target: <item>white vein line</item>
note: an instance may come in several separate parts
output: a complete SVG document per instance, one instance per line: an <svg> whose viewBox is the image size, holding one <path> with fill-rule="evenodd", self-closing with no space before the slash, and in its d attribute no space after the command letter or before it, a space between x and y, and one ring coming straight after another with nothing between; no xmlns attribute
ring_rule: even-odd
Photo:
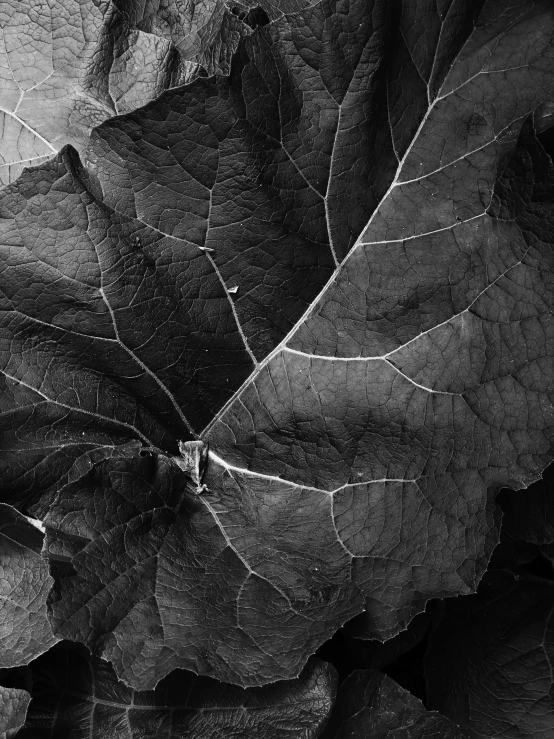
<svg viewBox="0 0 554 739"><path fill-rule="evenodd" d="M541 649L547 662L549 668L550 676L551 688L554 684L554 675L553 666L549 656L548 651L545 647L546 639L547 632L552 618L554 613L554 606L550 611L548 616L545 621L545 625L541 641Z"/></svg>
<svg viewBox="0 0 554 739"><path fill-rule="evenodd" d="M8 167L13 166L17 164L21 164L47 158L51 155L45 154L47 155L39 155L30 158L1 163L0 162L0 167Z"/></svg>
<svg viewBox="0 0 554 739"><path fill-rule="evenodd" d="M43 403L45 401L41 401L38 403L30 403L16 406L8 410L0 411L0 418L7 416L11 416L16 414L17 412L22 411L29 409L35 409L36 406ZM5 450L0 450L1 451L7 451Z"/></svg>
<svg viewBox="0 0 554 739"><path fill-rule="evenodd" d="M351 87L357 73L363 53L363 49L354 69L341 102L339 103L331 93L325 84L323 83L329 98L338 106L338 113L337 124L330 154L330 164L329 171L325 193L323 197L324 203L326 223L328 231L329 243L332 255L336 266L336 270L340 269L341 263L339 263L334 246L330 220L329 218L328 205L329 190L331 186L333 173L333 168L335 161L335 151L339 137L342 133L341 128L342 113L343 109L346 105L346 101L350 93Z"/></svg>
<svg viewBox="0 0 554 739"><path fill-rule="evenodd" d="M337 529L334 511L334 498L331 502L331 506L330 515L332 524L337 540L339 544L348 555L353 559L357 558L357 555L350 551L348 547L347 547Z"/></svg>
<svg viewBox="0 0 554 739"><path fill-rule="evenodd" d="M187 709L198 714L208 714L220 712L229 712L239 710L246 711L250 714L254 715L267 712L267 706L263 705L257 706L235 706L201 705L190 704L185 697L182 702L175 704L142 704L134 702L134 694L130 703L121 703L115 700L100 699L93 693L93 703L96 704L128 710L132 709L142 711L170 711ZM65 689L61 689L60 695L74 697L83 702L83 694L73 690ZM280 703L272 703L271 708L284 708L290 711L290 702L286 702ZM313 704L314 700L311 696L310 698L302 700L294 699L294 705L307 704ZM187 698L191 693L194 687L191 682L192 687L188 691ZM169 739L173 738L176 735L172 733L168 735Z"/></svg>
<svg viewBox="0 0 554 739"><path fill-rule="evenodd" d="M391 482L394 483L416 483L420 478L409 479L407 478L383 478L371 480L367 480L354 483L346 483L330 491L298 482L294 482L282 477L271 475L250 470L246 468L238 467L229 463L209 449L209 458L223 468L233 477L233 472L246 476L250 476L308 490L321 493L328 496L332 496L343 489L365 485L379 484Z"/></svg>
<svg viewBox="0 0 554 739"><path fill-rule="evenodd" d="M413 66L424 85L426 90L426 96L428 101L428 105L432 104L431 103L429 97L429 82L425 80L420 70L413 57L411 48L410 48L404 35L404 32L400 26L400 35L406 49L408 53ZM438 42L435 52L435 57L436 59L436 51L438 48L440 41L440 34L439 36L439 44ZM442 24L441 26L441 33L442 31ZM435 59L433 64L434 66ZM431 74L433 70L432 68Z"/></svg>
<svg viewBox="0 0 554 739"><path fill-rule="evenodd" d="M117 339L88 334L74 330L74 329L58 326L29 315L12 306L12 311L1 311L8 313L13 313L18 315L25 319L35 322L52 330L60 331L65 334L70 334L84 337L93 340L104 341L116 343L120 343Z"/></svg>
<svg viewBox="0 0 554 739"><path fill-rule="evenodd" d="M210 254L206 252L206 255L212 266L223 288L231 308L239 334L240 334L246 350L250 357L253 363L255 368L258 366L258 362L250 347L241 325L233 299L227 288L222 276L214 260Z"/></svg>
<svg viewBox="0 0 554 739"><path fill-rule="evenodd" d="M415 386L429 393L434 394L444 395L451 396L461 396L463 393L455 393L447 391L443 391L435 390L426 386L422 385L418 383L410 377L403 372L397 367L388 359L384 357L384 361L390 366L399 374Z"/></svg>
<svg viewBox="0 0 554 739"><path fill-rule="evenodd" d="M330 155L330 167L325 194L320 193L310 182L297 164L292 155L287 148L285 141L279 139L256 126L252 121L248 121L248 124L262 135L274 141L284 153L297 172L307 185L323 202L329 241L329 247L336 268L339 264L334 247L329 215L327 199L334 159L334 151L340 128L340 124L342 111L342 103L338 103L324 84L325 90L330 99L337 106L338 112L337 126ZM279 93L277 97L273 96L276 101L277 109L279 117L279 130L283 133L283 128L281 112L281 98L282 80L278 64L275 63L275 67L279 80ZM343 100L343 103L349 91L353 79L357 70L356 66ZM269 52L275 61L272 50L268 47Z"/></svg>
<svg viewBox="0 0 554 739"><path fill-rule="evenodd" d="M323 199L325 214L325 218L328 232L329 240L329 244L334 263L337 268L339 263L334 246L332 233L331 228L331 224L329 214L328 201L327 194Z"/></svg>
<svg viewBox="0 0 554 739"><path fill-rule="evenodd" d="M262 134L267 136L277 143L278 147L284 152L297 171L300 176L319 198L323 197L321 193L312 185L296 163L292 155L287 148L285 142L282 138L284 130L281 106L282 98L283 80L281 74L280 66L274 54L272 45L266 43L265 38L263 41L267 51L273 60L274 70L276 71L279 82L279 87L277 96L276 98L269 86L267 89L275 101L279 119L279 130L281 138L279 140L271 134L262 131L259 127L254 125L253 121L248 121L249 125Z"/></svg>
<svg viewBox="0 0 554 739"><path fill-rule="evenodd" d="M400 162L400 157L396 147L393 127L390 114L389 85L388 77L389 76L385 75L385 91L386 97L387 115L387 119L390 132L391 136L391 141L393 152L397 161Z"/></svg>
<svg viewBox="0 0 554 739"><path fill-rule="evenodd" d="M51 72L42 80L36 84L23 90L24 89L20 88L22 90L22 94L16 107L16 111L23 100L26 94L31 91L39 87L47 81L54 75L55 69L53 68ZM53 59L52 62L53 65Z"/></svg>
<svg viewBox="0 0 554 739"><path fill-rule="evenodd" d="M388 358L406 347L423 336L427 335L432 331L444 325L469 312L476 302L491 288L507 275L511 270L516 268L522 264L531 247L528 247L520 259L515 263L509 267L481 290L471 301L466 308L442 322L426 330L399 347L384 355L383 358Z"/></svg>
<svg viewBox="0 0 554 739"><path fill-rule="evenodd" d="M293 608L290 598L274 583L253 569L244 557L235 547L231 541L217 513L205 496L200 496L202 501L213 517L217 524L225 540L227 545L236 555L246 568L249 574L241 586L239 593L251 575L253 575L267 582L271 588L277 591L287 602L291 611L306 621L311 621L312 619ZM241 628L240 624L236 623L238 627ZM238 606L238 597L237 599L237 608Z"/></svg>
<svg viewBox="0 0 554 739"><path fill-rule="evenodd" d="M4 369L0 369L0 372L9 379L29 389L42 397L48 402L61 407L65 408L71 412L80 413L126 428L130 430L137 435L151 448L156 446L134 426L130 424L105 416L102 414L75 407L48 396L45 393L20 379L7 373Z"/></svg>
<svg viewBox="0 0 554 739"><path fill-rule="evenodd" d="M320 198L324 197L310 182L299 167L286 147L284 142L266 131L257 126L251 121L247 120L248 125L262 136L267 138L276 143L281 151L282 150L301 178L312 191ZM246 120L245 118L240 120ZM224 224L224 227L228 224Z"/></svg>
<svg viewBox="0 0 554 739"><path fill-rule="evenodd" d="M330 164L327 185L323 199L325 212L325 216L328 233L330 247L332 255L337 270L340 267L334 246L328 204L329 191L333 174L333 167L335 160L335 150L340 133L340 128L341 124L343 104L342 103L338 105L338 113L337 126L334 137L330 155ZM347 97L352 79L343 99L343 103ZM352 78L355 76L355 71Z"/></svg>
<svg viewBox="0 0 554 739"><path fill-rule="evenodd" d="M371 361L384 360L387 355L371 356L357 356L339 357L327 355L318 355L305 352L287 346L283 348L283 352L293 354L315 360L320 360L334 362L342 362L363 361L367 362Z"/></svg>
<svg viewBox="0 0 554 739"><path fill-rule="evenodd" d="M406 379L412 384L430 393L436 394L453 395L460 395L460 393L454 393L446 391L440 391L432 389L418 383L407 375L402 372L399 368L388 359L388 355L371 357L337 357L313 355L289 348L285 347L283 351L313 359L321 359L325 361L341 361L345 362L358 361L366 362L373 361L381 361L385 362L399 374Z"/></svg>
<svg viewBox="0 0 554 739"><path fill-rule="evenodd" d="M208 251L203 251L211 265L219 281L222 286L229 304L239 333L246 349L255 367L259 366L257 360L250 347L241 325L232 296L228 291L226 284L214 259ZM208 249L208 241L211 228L211 219L213 199L213 194L218 182L218 178L221 153L218 151L218 162L213 185L209 190L209 195L208 212L206 220L206 232L204 238L204 248Z"/></svg>
<svg viewBox="0 0 554 739"><path fill-rule="evenodd" d="M402 236L395 239L366 242L359 242L358 246L369 246L385 244L394 244L416 239L447 231L475 220L487 215L487 210L482 212L465 220L455 221L451 224L442 228L427 232L415 234L408 236Z"/></svg>
<svg viewBox="0 0 554 739"><path fill-rule="evenodd" d="M223 288L230 305L237 327L239 334L240 334L246 349L256 368L258 366L258 362L249 346L248 342L239 321L235 306L230 294L229 294L225 283L221 274L209 252L205 251L206 247L198 245L163 231L144 220L137 215L132 218L141 223L148 228L163 236L188 245L198 249L207 257ZM215 227L209 227L209 220L206 234ZM192 432L190 425L186 422L188 428ZM113 212L120 213L115 207ZM211 207L211 190L210 192L210 209Z"/></svg>
<svg viewBox="0 0 554 739"><path fill-rule="evenodd" d="M245 578L238 591L236 598L235 619L236 617L237 628L242 630L240 614L240 606L239 602L242 596L243 591L245 587L251 576L250 572L248 572ZM243 563L246 564L244 561L243 559ZM219 524L219 521L216 522Z"/></svg>
<svg viewBox="0 0 554 739"><path fill-rule="evenodd" d="M426 84L426 94L428 105L431 105L430 93L431 91L431 85L437 61L437 56L441 43L445 23L448 18L448 10L445 17L445 19L441 18L441 22L439 34L433 55L433 60L428 80ZM446 80L449 72L463 49L467 43L468 39L467 38L452 63L449 70L443 79ZM471 32L468 38L472 36ZM452 4L449 9L452 7Z"/></svg>
<svg viewBox="0 0 554 739"><path fill-rule="evenodd" d="M50 445L40 444L30 447L19 447L16 449L4 449L0 448L0 452L16 454L35 452L39 449L42 451L51 450L58 451L65 448L69 448L70 449L76 446L82 447L87 446L96 449L114 449L118 447L108 444L99 444L94 442L75 440L74 442L63 444L57 444L51 443ZM36 470L37 466L42 463L47 458L43 458L43 460L34 466L34 470ZM40 404L44 402L46 401L40 401Z"/></svg>
<svg viewBox="0 0 554 739"><path fill-rule="evenodd" d="M525 14L525 9L507 27L502 30L494 37L490 41L494 41L494 48L489 50L489 46L485 45L489 53L488 59L490 59L498 45L501 38L505 36L511 29L517 25ZM448 70L444 76L441 88L445 85L450 73L458 61L469 42L473 36L473 32L468 35L461 47L450 64ZM454 4L451 4L443 21L441 18L441 30L439 36L439 42L445 22L449 17L449 13ZM436 63L436 53L440 44L437 45L434 56L432 68L430 76L430 82L432 81L432 77ZM445 95L436 99L440 100L462 87L474 78L471 78L463 83L460 87L456 88ZM491 73L500 70L491 70L483 73L483 67L488 61L481 66L479 74L484 73Z"/></svg>
<svg viewBox="0 0 554 739"><path fill-rule="evenodd" d="M495 143L503 133L511 128L516 121L525 119L527 116L527 112L526 114L517 118L494 135L492 139L476 149L470 151L440 167L410 180L402 180L398 182L399 186L421 181L422 180L447 169L457 163L466 159L476 153Z"/></svg>
<svg viewBox="0 0 554 739"><path fill-rule="evenodd" d="M25 93L25 91L20 88L20 95L18 100L13 110L14 113L17 113L17 111L24 97ZM13 73L10 68L11 73L13 78ZM14 80L18 86L19 88L18 82Z"/></svg>
<svg viewBox="0 0 554 739"><path fill-rule="evenodd" d="M9 252L12 250L24 250L33 258L34 262L44 266L49 270L56 272L59 276L59 280L65 280L74 283L80 287L83 287L91 289L96 289L96 286L75 278L62 272L59 268L45 260L40 258L33 250L24 243L24 238L19 224L15 222L14 226L17 230L22 243L16 246L5 244L0 242L0 250L5 248ZM29 266L31 262L21 262L16 266Z"/></svg>
<svg viewBox="0 0 554 739"><path fill-rule="evenodd" d="M519 65L514 67L497 70L493 69L491 70L484 70L482 66L479 72L478 72L471 77L467 79L457 87L452 89L444 95L437 97L435 102L438 102L457 92L478 77L482 75L498 74L505 73L509 71L514 71L518 69L529 67L528 63L523 65ZM492 50L488 57L492 56Z"/></svg>
<svg viewBox="0 0 554 739"><path fill-rule="evenodd" d="M21 92L20 98L18 104L23 96L25 91L23 89L16 80L15 76L11 62L10 55L6 41L6 33L5 28L2 28L2 38L6 59L9 69L11 76L17 87Z"/></svg>
<svg viewBox="0 0 554 739"><path fill-rule="evenodd" d="M0 106L0 111L5 113L7 115L11 116L21 125L29 131L47 146L51 150L52 154L57 154L58 150L54 147L47 140L31 127L22 119L15 113L11 112ZM41 156L47 156L46 154Z"/></svg>
<svg viewBox="0 0 554 739"><path fill-rule="evenodd" d="M99 291L109 311L117 341L120 345L129 355L158 385L170 400L182 421L192 435L196 437L194 430L184 415L181 409L173 395L157 375L122 341L120 337L114 312L102 286Z"/></svg>

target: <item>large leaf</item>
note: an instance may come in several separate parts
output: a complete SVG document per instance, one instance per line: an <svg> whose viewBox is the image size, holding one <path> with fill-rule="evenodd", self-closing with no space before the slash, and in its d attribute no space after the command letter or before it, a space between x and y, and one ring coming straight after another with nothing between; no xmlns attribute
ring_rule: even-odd
<svg viewBox="0 0 554 739"><path fill-rule="evenodd" d="M429 707L440 711L464 727L474 739L494 736L500 739L547 739L552 736L554 709L552 663L554 656L554 633L552 619L554 611L554 582L534 576L524 576L501 570L488 572L482 582L478 594L445 601L445 615L432 637L426 659L426 671Z"/></svg>
<svg viewBox="0 0 554 739"><path fill-rule="evenodd" d="M0 668L7 668L28 663L58 641L53 634L47 615L47 598L53 583L48 571L48 563L40 557L44 535L38 528L10 506L0 504Z"/></svg>
<svg viewBox="0 0 554 739"><path fill-rule="evenodd" d="M392 739L464 739L467 735L448 719L436 712L428 712L420 701L385 675L375 670L356 670L341 684L337 698L337 702L328 725L320 739Z"/></svg>
<svg viewBox="0 0 554 739"><path fill-rule="evenodd" d="M67 736L73 739L158 739L196 739L238 737L254 737L261 739L315 739L327 721L334 702L337 685L336 673L330 665L315 659L308 664L299 678L261 688L243 689L179 670L164 679L154 691L138 692L131 690L118 680L109 665L101 660L91 659L85 649L64 642L36 661L32 666L34 686L33 697L24 729L18 734L18 739L38 739Z"/></svg>
<svg viewBox="0 0 554 739"><path fill-rule="evenodd" d="M45 520L58 584L51 604L56 633L82 641L114 664L118 674L136 688L150 688L177 663L248 686L296 675L314 648L354 614L366 611L365 634L379 639L397 633L430 597L469 593L476 587L497 537L494 495L501 485L525 487L550 460L553 412L549 384L552 368L552 164L533 134L531 115L553 95L553 12L550 3L454 2L448 7L344 0L321 3L272 21L241 41L227 78L199 79L97 129L81 162L72 148L4 191L1 208L2 278L3 463L5 500ZM202 495L185 474L180 443L200 437L211 446ZM140 447L157 456L149 474L138 454ZM140 483L120 482L136 466ZM136 487L139 504L133 511L129 490Z"/></svg>

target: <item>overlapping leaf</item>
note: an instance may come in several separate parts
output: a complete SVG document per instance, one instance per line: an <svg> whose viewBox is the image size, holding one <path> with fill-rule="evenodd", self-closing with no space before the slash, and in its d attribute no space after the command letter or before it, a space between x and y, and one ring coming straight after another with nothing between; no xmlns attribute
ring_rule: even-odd
<svg viewBox="0 0 554 739"><path fill-rule="evenodd" d="M503 512L502 527L503 532L513 540L525 541L535 545L549 548L554 542L554 501L552 495L552 487L554 468L550 466L541 480L536 482L526 491L502 491L497 499Z"/></svg>
<svg viewBox="0 0 554 739"><path fill-rule="evenodd" d="M59 640L53 634L47 615L47 598L53 583L48 571L48 563L41 558L43 535L38 528L9 506L0 503L0 669L26 664L45 651Z"/></svg>
<svg viewBox="0 0 554 739"><path fill-rule="evenodd" d="M232 737L258 737L262 739L315 739L326 722L334 702L337 680L334 668L314 658L307 666L299 678L261 688L243 689L179 670L164 679L154 691L138 692L131 690L118 680L107 663L90 658L84 649L65 643L53 649L33 664L34 693L26 724L17 739L38 739L55 736L70 736L74 739L106 739L114 737L121 739L213 739Z"/></svg>
<svg viewBox="0 0 554 739"><path fill-rule="evenodd" d="M552 663L554 656L554 634L552 620L554 609L554 582L540 577L516 575L507 571L491 571L486 574L476 595L445 601L445 615L432 637L426 659L426 671L429 707L440 711L464 727L472 738L496 736L500 739L546 739L552 735L554 709Z"/></svg>
<svg viewBox="0 0 554 739"><path fill-rule="evenodd" d="M420 701L385 675L374 670L357 670L348 677L340 687L335 708L328 725L321 735L321 739L412 739L464 739L467 735L448 719L434 711L428 712Z"/></svg>
<svg viewBox="0 0 554 739"><path fill-rule="evenodd" d="M0 739L13 739L18 734L18 730L24 725L28 706L30 701L30 696L26 691L13 688L7 688L0 686Z"/></svg>
<svg viewBox="0 0 554 739"><path fill-rule="evenodd" d="M0 204L3 253L4 499L45 519L67 562L52 601L56 630L102 653L135 688L152 687L169 667L196 661L199 670L248 685L296 675L311 651L349 617L366 609L368 637L395 634L430 597L472 592L497 536L493 497L500 485L526 486L550 460L553 408L548 389L552 368L552 164L534 137L530 116L553 95L553 13L549 3L454 2L447 8L343 0L323 3L272 21L241 42L227 78L200 79L96 130L81 163L71 148L6 191ZM179 442L199 435L211 445L205 494L195 502L200 514L174 501L193 492L176 466L169 472ZM139 488L140 507L124 501L120 527L115 501L131 498L120 478L144 464L136 455L141 445L157 455L150 494ZM82 495L81 515L65 516L73 496ZM187 633L206 646L201 665ZM230 628L236 641L230 666L225 645ZM131 457L90 470L102 457ZM200 587L190 574L198 565L207 573ZM144 631L148 660L132 635ZM199 542L194 555L182 533ZM189 605L197 587L201 608ZM107 561L107 540L118 555Z"/></svg>

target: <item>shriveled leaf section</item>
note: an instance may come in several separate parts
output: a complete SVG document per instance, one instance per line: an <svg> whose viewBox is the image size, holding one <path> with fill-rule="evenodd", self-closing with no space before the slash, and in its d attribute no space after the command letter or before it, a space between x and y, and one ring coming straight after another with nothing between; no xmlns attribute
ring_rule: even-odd
<svg viewBox="0 0 554 739"><path fill-rule="evenodd" d="M445 717L435 711L427 711L421 702L387 676L375 670L355 670L340 686L335 707L328 725L321 735L321 739L402 739L467 739L467 735L455 724Z"/></svg>
<svg viewBox="0 0 554 739"><path fill-rule="evenodd" d="M134 461L104 461L96 472L90 469L103 456L136 455L141 445L160 456L160 470L178 453L178 441L200 435L210 443L210 459L196 519L176 504L159 503L169 523L159 528L150 508L134 513L127 505L120 531L116 512L75 516L76 534L52 602L56 630L113 660L118 674L137 688L151 688L172 665L193 663L230 681L251 685L297 675L310 653L347 619L366 608L367 636L388 637L398 632L429 598L473 591L497 537L493 495L501 485L526 486L551 458L552 401L548 394L552 340L552 170L526 121L552 92L552 12L550 3L484 4L454 3L443 13L409 3L397 17L389 3L322 3L258 29L240 45L228 78L201 79L95 131L82 166L73 150L21 178L2 198L3 283L4 473L6 499L52 522L51 546L64 541L65 511L81 477L91 494L85 512L122 495L110 472L131 472ZM165 532L171 543L193 524L200 526L198 556L192 569L185 540L173 552L164 547ZM198 580L196 566L207 572L202 608L189 606ZM156 623L138 643L126 615L144 609L135 629ZM130 595L122 608L109 599L122 581ZM212 625L205 613L232 610L232 621ZM119 549L110 570L103 526ZM173 497L155 475L151 486L164 502ZM130 533L143 520L143 552ZM201 661L185 634L206 645ZM234 664L224 665L230 627ZM177 585L163 577L172 566L182 575ZM94 572L90 551L105 564ZM207 588L213 556L215 587ZM27 472L29 456L42 475ZM144 642L150 658L136 656ZM161 603L160 618L148 620Z"/></svg>
<svg viewBox="0 0 554 739"><path fill-rule="evenodd" d="M0 504L0 668L8 668L26 664L60 640L54 636L47 614L47 598L54 582L50 575L47 561L42 559L41 554L44 535L37 527L10 506Z"/></svg>
<svg viewBox="0 0 554 739"><path fill-rule="evenodd" d="M0 183L5 184L16 178L25 166L34 166L55 154L64 143L83 141L91 129L116 113L102 79L109 69L110 39L102 32L111 15L109 5L78 1L43 3L27 0L21 3L4 3L0 12L0 77L3 90L1 109L2 141L0 152Z"/></svg>
<svg viewBox="0 0 554 739"><path fill-rule="evenodd" d="M232 57L241 38L247 35L260 22L268 22L268 15L261 19L252 11L262 4L273 18L281 15L281 6L285 9L288 3L282 0L258 2L254 0L242 0L233 3L222 0L195 0L191 2L180 0L152 0L147 3L138 3L131 0L114 0L113 4L118 10L125 25L131 29L130 45L141 39L138 43L164 42L167 48L175 50L182 63L189 62L190 71L195 74L194 68L201 67L208 76L215 74L228 75ZM306 4L305 0L300 0L295 9L299 10ZM132 78L137 72L129 66L127 73Z"/></svg>
<svg viewBox="0 0 554 739"><path fill-rule="evenodd" d="M338 679L333 667L313 658L297 679L278 683L263 688L243 689L180 670L173 672L152 691L135 692L118 680L108 663L90 657L85 649L64 642L33 663L34 694L25 725L17 739L39 739L66 734L74 739L108 739L116 736L120 739L221 739L229 737L258 737L262 739L315 739L326 722L334 702Z"/></svg>
<svg viewBox="0 0 554 739"><path fill-rule="evenodd" d="M107 119L140 107L170 88L184 84L200 74L228 73L230 61L241 37L250 33L250 28L220 0L209 0L204 3L149 4L145 6L124 1L95 3L81 0L56 0L46 3L34 0L4 3L0 12L0 84L2 88L0 107L0 184L12 183L25 167L36 166L54 155L67 143L80 150L86 145L90 131Z"/></svg>
<svg viewBox="0 0 554 739"><path fill-rule="evenodd" d="M539 577L498 570L486 573L476 595L446 601L444 617L431 638L425 661L428 701L429 707L438 710L464 727L472 739L495 737L502 739L547 739L552 735L554 710L552 664L554 657L554 582Z"/></svg>

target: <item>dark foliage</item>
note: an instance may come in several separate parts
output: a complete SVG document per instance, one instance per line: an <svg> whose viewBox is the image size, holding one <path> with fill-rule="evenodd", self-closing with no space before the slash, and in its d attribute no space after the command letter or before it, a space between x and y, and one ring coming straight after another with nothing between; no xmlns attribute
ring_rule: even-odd
<svg viewBox="0 0 554 739"><path fill-rule="evenodd" d="M331 737L550 739L553 733L554 512L551 469L539 479L554 455L554 164L554 10L550 0L423 0L288 0L177 2L22 0L0 10L1 162L0 234L0 736L128 739Z"/></svg>

